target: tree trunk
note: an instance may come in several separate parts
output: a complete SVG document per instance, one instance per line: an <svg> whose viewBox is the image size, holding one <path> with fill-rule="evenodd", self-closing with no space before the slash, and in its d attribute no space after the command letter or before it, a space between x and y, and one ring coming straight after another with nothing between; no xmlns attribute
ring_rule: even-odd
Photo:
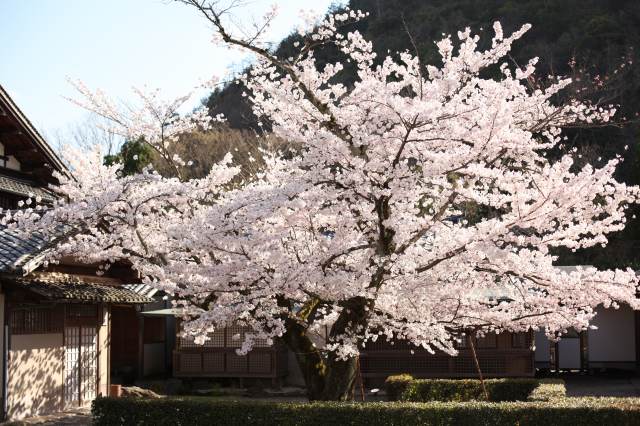
<svg viewBox="0 0 640 426"><path fill-rule="evenodd" d="M327 360L327 372L323 397L323 400L342 401L350 401L354 399L357 373L357 358L353 357L343 360L336 359L334 353L331 353Z"/></svg>
<svg viewBox="0 0 640 426"><path fill-rule="evenodd" d="M306 330L299 324L291 320L286 321L287 332L284 334L283 339L288 347L294 354L305 381L307 396L310 401L318 400L322 400L324 396L326 369L325 362L320 353L306 333Z"/></svg>
<svg viewBox="0 0 640 426"><path fill-rule="evenodd" d="M358 360L355 356L344 360L338 359L335 352L331 352L327 355L326 362L326 371L325 388L323 398L324 400L347 401L354 399L355 387L356 381L358 374ZM362 297L355 297L341 303L343 309L335 322L332 326L329 335L331 339L338 338L342 335L351 333L359 328L366 328L366 322L368 317L367 308L371 309L373 306L372 301L366 299Z"/></svg>
<svg viewBox="0 0 640 426"><path fill-rule="evenodd" d="M297 361L305 380L309 400L346 401L354 399L356 381L358 373L357 357L352 357L346 360L338 359L334 351L324 355L314 346L303 325L291 319L285 319L286 330L283 339L289 348L296 356ZM370 302L360 296L344 302L344 309L332 327L328 337L333 338L343 334L351 327L364 325L367 317L365 308Z"/></svg>
<svg viewBox="0 0 640 426"><path fill-rule="evenodd" d="M329 401L346 401L353 400L357 375L357 358L353 357L346 360L338 360L333 352L324 359L303 330L299 325L297 330L289 328L283 337L288 348L295 354L298 365L305 381L307 396L310 401L324 400Z"/></svg>

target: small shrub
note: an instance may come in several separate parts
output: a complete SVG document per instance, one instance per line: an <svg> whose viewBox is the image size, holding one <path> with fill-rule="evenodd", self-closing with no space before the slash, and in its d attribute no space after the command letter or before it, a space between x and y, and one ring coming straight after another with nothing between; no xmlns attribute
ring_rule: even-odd
<svg viewBox="0 0 640 426"><path fill-rule="evenodd" d="M386 396L388 401L398 401L402 395L414 380L413 376L409 374L390 375L385 381L385 388Z"/></svg>
<svg viewBox="0 0 640 426"><path fill-rule="evenodd" d="M485 397L481 382L475 379L419 379L411 381L403 392L398 396L397 400L416 402L439 401L484 401ZM485 384L490 401L494 402L509 401L525 401L538 385L538 381L534 379L486 379Z"/></svg>
<svg viewBox="0 0 640 426"><path fill-rule="evenodd" d="M484 400L483 391L480 382L475 380L433 379L419 379L413 381L402 394L399 399L403 401L419 402L436 401L455 401L459 402L463 401Z"/></svg>
<svg viewBox="0 0 640 426"><path fill-rule="evenodd" d="M489 400L497 402L508 401L526 401L530 395L539 385L539 381L534 379L492 379L486 381L487 390L489 394Z"/></svg>

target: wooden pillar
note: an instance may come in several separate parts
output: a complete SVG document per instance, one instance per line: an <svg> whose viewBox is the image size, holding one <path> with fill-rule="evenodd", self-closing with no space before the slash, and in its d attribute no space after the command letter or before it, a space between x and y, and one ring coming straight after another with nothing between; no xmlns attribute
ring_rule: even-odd
<svg viewBox="0 0 640 426"><path fill-rule="evenodd" d="M111 363L112 341L112 329L111 325L112 319L112 314L111 305L109 305L108 308L107 336L107 341L108 345L107 352L107 372L106 376L107 380L106 387L106 396L109 396L111 385Z"/></svg>
<svg viewBox="0 0 640 426"><path fill-rule="evenodd" d="M529 349L530 357L529 368L529 372L535 375L536 371L536 364L535 349L534 351L535 345L535 333L532 329L527 332L525 343L526 348Z"/></svg>
<svg viewBox="0 0 640 426"><path fill-rule="evenodd" d="M640 311L634 311L635 327L635 352L636 368L640 368Z"/></svg>
<svg viewBox="0 0 640 426"><path fill-rule="evenodd" d="M171 377L171 368L173 356L172 349L173 349L171 344L172 338L171 334L174 333L173 338L174 344L175 346L175 329L169 327L170 322L169 315L163 318L164 324L164 352L165 357L164 362L164 372L163 376L167 378ZM169 308L171 307L169 301L165 300L163 305L165 309Z"/></svg>
<svg viewBox="0 0 640 426"><path fill-rule="evenodd" d="M588 341L588 330L580 332L580 368L581 372L587 372L589 369Z"/></svg>
<svg viewBox="0 0 640 426"><path fill-rule="evenodd" d="M137 375L138 379L143 378L144 372L144 317L138 312L138 373Z"/></svg>

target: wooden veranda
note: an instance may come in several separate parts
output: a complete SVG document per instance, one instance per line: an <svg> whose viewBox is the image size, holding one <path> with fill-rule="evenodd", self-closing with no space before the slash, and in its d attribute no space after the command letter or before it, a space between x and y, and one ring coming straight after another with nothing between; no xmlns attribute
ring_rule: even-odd
<svg viewBox="0 0 640 426"><path fill-rule="evenodd" d="M232 326L215 331L203 345L198 345L191 339L178 336L173 356L174 377L187 378L195 377L204 378L235 378L270 379L274 384L287 375L288 370L286 348L278 342L271 346L262 341L256 342L252 350L246 355L237 355L237 350L241 345L244 339L245 328L238 326Z"/></svg>
<svg viewBox="0 0 640 426"><path fill-rule="evenodd" d="M390 375L408 373L417 378L475 378L478 374L468 338L458 346L459 353L456 357L443 353L431 354L423 349L417 349L402 341L393 343L382 340L373 343L369 343L361 355L360 363L363 379L370 385L379 385ZM533 344L533 333L502 333L498 335L491 334L475 341L480 369L485 377L530 377L535 374Z"/></svg>

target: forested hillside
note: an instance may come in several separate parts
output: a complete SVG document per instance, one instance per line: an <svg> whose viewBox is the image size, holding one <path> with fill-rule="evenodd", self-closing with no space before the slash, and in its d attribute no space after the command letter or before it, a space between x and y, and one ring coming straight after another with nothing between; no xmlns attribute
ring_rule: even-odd
<svg viewBox="0 0 640 426"><path fill-rule="evenodd" d="M442 38L443 34L454 34L467 26L480 33L489 34L484 41L490 41L492 22L501 20L506 33L512 31L527 23L534 25L521 42L515 44L513 59L522 64L535 55L540 58L539 69L543 74L570 74L569 61L575 57L579 65L588 66L591 71L602 73L612 70L626 55L633 55L633 48L640 43L640 2L632 0L564 0L560 1L544 0L501 1L492 0L349 0L349 7L370 12L369 18L359 23L356 28L365 34L373 43L380 58L391 52L414 50L413 39L424 63L437 63L438 59L434 42ZM250 127L256 124L241 96L242 89L232 85L212 94L207 103L213 112L225 112L233 127ZM623 103L626 111L637 111L638 100L636 95L639 82L638 69L634 66L632 71L627 73L624 84L618 87L617 102ZM293 35L281 42L277 53L286 58L292 51L292 45L299 37ZM328 48L317 55L321 62L336 59L336 51ZM345 81L354 78L346 70ZM355 29L348 26L345 31Z"/></svg>

